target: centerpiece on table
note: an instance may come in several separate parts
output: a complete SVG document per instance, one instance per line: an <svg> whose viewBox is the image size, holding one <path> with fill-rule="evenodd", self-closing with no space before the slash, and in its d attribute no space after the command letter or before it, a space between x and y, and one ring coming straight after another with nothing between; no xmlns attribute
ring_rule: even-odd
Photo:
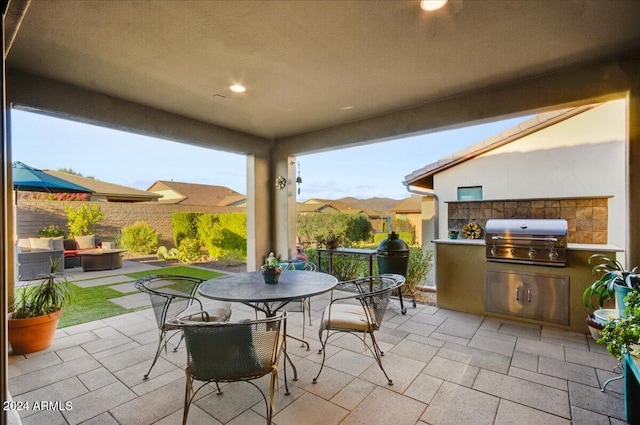
<svg viewBox="0 0 640 425"><path fill-rule="evenodd" d="M264 264L260 267L260 271L266 284L274 284L278 283L282 268L280 267L278 259L275 257L272 251L266 259Z"/></svg>

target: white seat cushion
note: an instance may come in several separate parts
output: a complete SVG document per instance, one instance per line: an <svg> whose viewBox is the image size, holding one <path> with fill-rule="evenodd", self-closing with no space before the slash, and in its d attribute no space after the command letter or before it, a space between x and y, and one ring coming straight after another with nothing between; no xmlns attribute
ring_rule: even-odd
<svg viewBox="0 0 640 425"><path fill-rule="evenodd" d="M203 310L207 312L209 316L209 321L228 321L231 315L231 304L226 302L214 301L203 302ZM199 303L195 303L177 315L180 320L187 321L201 321L205 320L200 312L201 312Z"/></svg>
<svg viewBox="0 0 640 425"><path fill-rule="evenodd" d="M367 320L367 317L363 309L362 305L342 304L337 304L337 303L327 307L324 312L322 327L325 328L337 329L356 330L365 332L369 329L370 325Z"/></svg>

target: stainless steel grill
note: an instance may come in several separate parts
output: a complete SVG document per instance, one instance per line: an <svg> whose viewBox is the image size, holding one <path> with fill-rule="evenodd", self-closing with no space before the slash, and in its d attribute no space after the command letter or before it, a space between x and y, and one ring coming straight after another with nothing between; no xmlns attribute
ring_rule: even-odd
<svg viewBox="0 0 640 425"><path fill-rule="evenodd" d="M568 230L567 221L558 219L492 219L487 221L485 229L486 255L487 261L518 263L564 267L566 263L567 236Z"/></svg>

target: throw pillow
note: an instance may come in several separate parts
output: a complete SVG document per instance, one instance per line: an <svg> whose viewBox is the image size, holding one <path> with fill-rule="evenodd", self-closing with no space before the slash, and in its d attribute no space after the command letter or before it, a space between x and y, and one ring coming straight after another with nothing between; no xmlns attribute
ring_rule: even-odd
<svg viewBox="0 0 640 425"><path fill-rule="evenodd" d="M222 380L232 378L240 378L248 376L254 376L261 372L264 368L257 355L253 341L251 325L240 325L236 324L228 325L222 325L206 329L188 326L184 328L185 339L189 357L189 367L193 375L199 380Z"/></svg>
<svg viewBox="0 0 640 425"><path fill-rule="evenodd" d="M53 243L52 238L29 238L29 240L30 246L32 251L37 250L53 250Z"/></svg>
<svg viewBox="0 0 640 425"><path fill-rule="evenodd" d="M31 248L30 242L28 238L23 238L25 239L18 239L18 247L20 251L18 252L28 252L32 249Z"/></svg>
<svg viewBox="0 0 640 425"><path fill-rule="evenodd" d="M87 235L83 236L75 236L75 240L77 245L77 249L88 249L95 248L95 235Z"/></svg>
<svg viewBox="0 0 640 425"><path fill-rule="evenodd" d="M61 236L59 237L53 237L52 240L53 246L53 250L62 250L66 249L64 247L63 237Z"/></svg>

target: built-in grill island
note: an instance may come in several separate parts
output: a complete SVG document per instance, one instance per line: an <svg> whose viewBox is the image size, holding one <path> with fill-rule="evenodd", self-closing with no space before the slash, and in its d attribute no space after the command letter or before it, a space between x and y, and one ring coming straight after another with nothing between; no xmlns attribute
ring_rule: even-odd
<svg viewBox="0 0 640 425"><path fill-rule="evenodd" d="M485 232L486 256L487 261L545 265L563 267L566 263L566 257L568 226L566 220L554 219L492 219L487 221Z"/></svg>

